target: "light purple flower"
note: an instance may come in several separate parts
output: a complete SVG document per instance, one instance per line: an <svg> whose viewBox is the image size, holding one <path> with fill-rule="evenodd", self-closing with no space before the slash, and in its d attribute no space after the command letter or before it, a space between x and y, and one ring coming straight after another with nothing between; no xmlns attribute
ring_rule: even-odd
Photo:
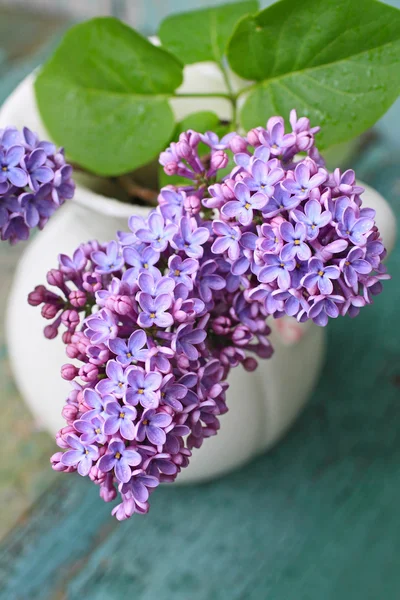
<svg viewBox="0 0 400 600"><path fill-rule="evenodd" d="M114 397L109 395L101 396L97 390L90 388L86 388L83 393L85 404L91 409L82 415L82 420L92 420L96 417L104 417L104 412L105 404L109 401L113 401Z"/></svg>
<svg viewBox="0 0 400 600"><path fill-rule="evenodd" d="M287 242L281 250L281 257L285 260L293 259L297 256L299 260L304 261L309 260L311 256L311 251L309 246L305 242L307 234L305 225L302 223L296 223L294 228L290 222L283 222L280 227L280 233L283 240Z"/></svg>
<svg viewBox="0 0 400 600"><path fill-rule="evenodd" d="M252 177L244 178L243 182L252 192L259 192L270 198L274 192L274 187L284 176L284 171L280 168L271 168L263 160L256 159L251 166L250 169Z"/></svg>
<svg viewBox="0 0 400 600"><path fill-rule="evenodd" d="M186 196L184 192L178 192L168 188L163 188L161 191L158 199L160 207L161 212L165 219L170 219L174 223L178 222L181 217L183 213L183 209Z"/></svg>
<svg viewBox="0 0 400 600"><path fill-rule="evenodd" d="M116 401L106 403L105 410L106 414L109 415L104 424L104 433L107 435L114 435L119 431L122 437L127 440L134 440L135 428L133 422L137 414L136 408L129 406L122 406Z"/></svg>
<svg viewBox="0 0 400 600"><path fill-rule="evenodd" d="M8 181L13 185L20 188L24 188L28 183L28 176L25 170L18 166L21 162L25 153L23 146L16 145L10 147L5 151L0 148L0 183Z"/></svg>
<svg viewBox="0 0 400 600"><path fill-rule="evenodd" d="M214 150L225 150L229 145L231 139L236 136L236 132L231 132L227 134L220 139L217 134L211 131L208 131L204 134L200 135L202 141L207 145Z"/></svg>
<svg viewBox="0 0 400 600"><path fill-rule="evenodd" d="M213 290L222 290L226 284L225 279L214 272L217 270L217 263L211 259L202 264L198 273L197 280L197 285L201 299L205 302L211 302L213 295Z"/></svg>
<svg viewBox="0 0 400 600"><path fill-rule="evenodd" d="M198 360L199 352L195 346L204 342L207 334L203 329L193 329L193 324L183 324L178 329L175 338L172 343L172 347L177 353L186 355L190 361Z"/></svg>
<svg viewBox="0 0 400 600"><path fill-rule="evenodd" d="M319 186L326 181L328 175L326 171L320 168L315 175L311 176L310 169L304 161L299 163L298 163L294 171L294 179L287 178L286 180L282 182L283 187L299 199L303 200L309 197L311 190Z"/></svg>
<svg viewBox="0 0 400 600"><path fill-rule="evenodd" d="M154 489L159 485L160 481L157 477L148 474L142 470L136 470L132 472L132 477L129 483L124 485L122 491L124 494L129 496L131 494L135 502L143 503L147 502L149 497L149 493L148 488Z"/></svg>
<svg viewBox="0 0 400 600"><path fill-rule="evenodd" d="M217 220L212 222L213 231L218 236L213 243L211 250L216 254L228 252L228 255L231 260L236 260L240 254L240 248L239 241L241 237L241 233L239 228L228 224L222 221Z"/></svg>
<svg viewBox="0 0 400 600"><path fill-rule="evenodd" d="M296 264L293 259L283 260L283 257L270 254L265 254L264 259L266 266L261 269L258 275L259 281L263 283L270 283L273 281L277 280L278 285L281 290L287 290L290 286L290 272L294 269Z"/></svg>
<svg viewBox="0 0 400 600"><path fill-rule="evenodd" d="M38 190L41 184L48 183L54 178L54 173L52 169L45 165L47 158L46 152L42 148L37 148L27 156L24 158L23 163L28 174L28 181L30 186L34 191Z"/></svg>
<svg viewBox="0 0 400 600"><path fill-rule="evenodd" d="M77 436L71 434L66 437L66 443L73 449L63 453L61 460L62 464L68 467L73 466L77 466L78 473L83 476L87 476L93 464L93 462L97 460L99 454L98 449L95 445L83 444Z"/></svg>
<svg viewBox="0 0 400 600"><path fill-rule="evenodd" d="M321 212L322 208L320 203L316 200L312 199L305 204L304 213L298 210L293 210L294 218L298 221L304 223L307 229L307 235L308 239L312 240L318 237L320 228L325 227L330 221L332 217L331 213L328 211Z"/></svg>
<svg viewBox="0 0 400 600"><path fill-rule="evenodd" d="M111 339L115 338L118 333L117 317L109 310L105 308L87 318L85 323L87 327L85 334L90 339L92 344L104 343Z"/></svg>
<svg viewBox="0 0 400 600"><path fill-rule="evenodd" d="M161 294L155 298L144 292L140 292L138 295L138 299L142 311L138 317L138 323L140 327L149 328L154 324L159 327L166 328L173 324L173 318L171 314L166 311L171 307L172 301L172 296L169 294Z"/></svg>
<svg viewBox="0 0 400 600"><path fill-rule="evenodd" d="M97 416L92 417L94 418L88 419L83 418L74 422L74 428L82 434L80 439L82 443L88 444L92 444L97 443L101 445L106 442L106 437L103 430L104 420Z"/></svg>
<svg viewBox="0 0 400 600"><path fill-rule="evenodd" d="M157 413L155 409L149 409L144 411L141 419L137 426L136 439L139 441L143 441L146 436L149 442L157 446L160 446L164 444L166 440L166 435L165 428L171 424L172 420L171 415L161 412Z"/></svg>
<svg viewBox="0 0 400 600"><path fill-rule="evenodd" d="M155 408L159 405L160 394L158 392L162 382L162 375L156 371L146 373L143 369L134 367L128 370L128 379L129 387L126 393L125 400L128 404L135 406L139 403L145 408Z"/></svg>
<svg viewBox="0 0 400 600"><path fill-rule="evenodd" d="M267 198L264 194L259 192L251 196L249 188L243 182L237 182L234 189L236 200L233 200L226 203L221 210L222 214L227 218L235 218L243 225L249 225L253 219L253 210L261 210L267 204Z"/></svg>
<svg viewBox="0 0 400 600"><path fill-rule="evenodd" d="M158 296L162 294L167 294L172 293L175 287L175 282L173 278L165 276L161 278L161 275L156 278L148 272L140 272L138 279L138 284L141 290L146 293L154 297Z"/></svg>
<svg viewBox="0 0 400 600"><path fill-rule="evenodd" d="M160 253L155 251L149 246L141 253L131 247L125 247L123 250L123 257L128 265L133 267L127 271L134 280L137 279L140 272L148 272L157 278L159 271L155 266L159 260L160 256Z"/></svg>
<svg viewBox="0 0 400 600"><path fill-rule="evenodd" d="M72 166L64 164L56 172L55 170L54 177L52 183L52 197L54 202L57 206L62 204L65 199L70 199L73 197L75 189L75 185L71 178L72 174Z"/></svg>
<svg viewBox="0 0 400 600"><path fill-rule="evenodd" d="M100 458L98 465L99 469L105 473L106 473L114 469L116 477L121 483L126 483L130 480L132 471L130 467L139 465L142 461L141 455L135 450L125 446L124 442L117 440L110 442L108 449L108 452Z"/></svg>
<svg viewBox="0 0 400 600"><path fill-rule="evenodd" d="M196 222L193 218L193 222L189 217L182 217L179 222L179 227L178 231L174 236L171 243L173 247L184 252L189 258L199 258L203 256L203 245L208 239L210 235L208 229L204 227L198 227Z"/></svg>
<svg viewBox="0 0 400 600"><path fill-rule="evenodd" d="M365 246L367 239L365 235L374 225L374 221L369 218L357 218L354 209L349 206L343 212L342 220L338 225L338 232L340 236L351 241L355 246Z"/></svg>
<svg viewBox="0 0 400 600"><path fill-rule="evenodd" d="M342 270L346 284L353 289L356 294L358 290L358 274L367 274L371 272L372 266L368 261L364 259L364 253L362 249L358 247L353 247L349 252L348 256L340 261L340 267Z"/></svg>
<svg viewBox="0 0 400 600"><path fill-rule="evenodd" d="M125 366L129 364L133 361L145 362L149 351L142 348L146 345L147 337L143 330L135 330L130 336L128 340L117 338L108 341L108 346L112 352L117 355L116 359L120 364Z"/></svg>
<svg viewBox="0 0 400 600"><path fill-rule="evenodd" d="M317 325L324 326L328 323L328 318L337 318L339 314L339 309L337 305L344 302L344 298L339 295L322 295L309 298L314 302L308 312L308 317L312 319Z"/></svg>
<svg viewBox="0 0 400 600"><path fill-rule="evenodd" d="M54 212L56 208L49 198L49 188L52 186L42 185L36 194L28 193L21 194L19 198L20 206L24 214L25 222L29 228L34 228L43 220L47 220Z"/></svg>
<svg viewBox="0 0 400 600"><path fill-rule="evenodd" d="M283 120L276 120L273 125L269 129L269 131L262 131L261 135L261 139L264 145L268 147L270 151L273 155L277 156L283 153L286 148L295 144L296 140L296 136L292 133L288 134L284 134L284 127Z"/></svg>
<svg viewBox="0 0 400 600"><path fill-rule="evenodd" d="M106 369L107 378L100 381L97 385L97 389L102 395L111 394L118 398L122 398L126 392L127 384L127 375L122 366L114 360L110 360L107 364Z"/></svg>
<svg viewBox="0 0 400 600"><path fill-rule="evenodd" d="M193 290L193 282L190 276L197 272L199 265L198 261L191 258L187 258L183 260L178 256L172 256L169 258L168 265L170 270L168 275L178 284L182 284L189 290Z"/></svg>
<svg viewBox="0 0 400 600"><path fill-rule="evenodd" d="M19 241L26 241L29 237L29 229L25 221L24 217L17 213L12 213L9 218L9 220L3 228L1 232L1 239L5 241L9 240L11 244L15 244Z"/></svg>
<svg viewBox="0 0 400 600"><path fill-rule="evenodd" d="M307 288L311 288L317 284L321 294L326 295L332 294L333 288L332 279L338 279L340 276L340 269L336 266L327 266L320 260L314 257L309 260L309 273L303 278L301 283Z"/></svg>
<svg viewBox="0 0 400 600"><path fill-rule="evenodd" d="M72 258L71 258L64 254L60 254L59 256L60 270L64 273L68 275L74 275L78 273L84 269L87 263L87 259L80 246L74 253Z"/></svg>
<svg viewBox="0 0 400 600"><path fill-rule="evenodd" d="M107 246L104 252L102 251L96 251L92 252L91 257L93 261L96 265L96 271L103 274L116 272L120 270L124 264L124 259L122 256L119 244L115 241L111 241Z"/></svg>
<svg viewBox="0 0 400 600"><path fill-rule="evenodd" d="M161 402L169 406L174 410L178 412L183 410L182 404L179 400L183 399L186 395L188 391L187 387L181 384L175 382L173 374L169 374L164 377L161 388L160 387Z"/></svg>
<svg viewBox="0 0 400 600"><path fill-rule="evenodd" d="M295 196L292 196L290 192L284 189L281 184L276 186L272 197L264 208L263 211L263 217L273 217L277 215L283 211L288 211L293 209L300 203L300 199Z"/></svg>
<svg viewBox="0 0 400 600"><path fill-rule="evenodd" d="M147 228L139 229L136 233L137 238L143 242L151 244L151 246L155 251L162 252L167 248L168 243L176 232L177 226L171 223L166 224L162 215L155 211L153 211L149 216L147 220Z"/></svg>

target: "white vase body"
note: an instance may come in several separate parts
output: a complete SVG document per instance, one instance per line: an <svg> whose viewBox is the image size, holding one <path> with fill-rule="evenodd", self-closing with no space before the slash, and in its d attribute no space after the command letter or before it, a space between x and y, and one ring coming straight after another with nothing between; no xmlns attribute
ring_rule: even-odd
<svg viewBox="0 0 400 600"><path fill-rule="evenodd" d="M36 285L45 283L47 270L57 265L57 257L61 252L70 255L80 243L93 239L104 242L115 238L116 230L127 230L127 218L133 213L146 214L146 209L130 206L98 194L82 186L77 186L75 198L62 207L42 232L29 243L16 272L9 300L6 325L9 355L14 376L25 401L39 424L53 434L65 424L60 413L71 385L60 377L60 366L68 361L61 338L49 341L43 335L44 322L39 309L31 307L26 302L27 295ZM241 367L233 369L229 377L228 406L230 411L221 418L221 428L217 436L206 440L201 450L193 452L190 466L179 475L178 482L194 482L213 478L240 466L275 443L291 425L305 404L317 380L323 362L325 331L310 322L300 325L293 319L286 318L276 321L271 319L272 341L275 351L272 359L261 361L256 372L248 373ZM13 125L20 127L24 124L45 136L45 132L37 111L33 93L31 76L21 84L0 111L0 126ZM365 205L377 209L377 220L387 246L393 246L395 231L393 214L384 199L371 188L367 188L364 198Z"/></svg>

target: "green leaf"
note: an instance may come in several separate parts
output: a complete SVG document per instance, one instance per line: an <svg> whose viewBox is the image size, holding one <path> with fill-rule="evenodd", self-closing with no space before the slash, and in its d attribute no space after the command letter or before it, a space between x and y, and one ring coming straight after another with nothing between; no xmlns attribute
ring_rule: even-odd
<svg viewBox="0 0 400 600"><path fill-rule="evenodd" d="M304 2L283 0L256 15L242 19L229 42L228 59L232 69L242 77L260 82L250 89L240 115L242 126L247 129L264 124L268 117L277 113L287 117L290 110L295 107L299 115L308 115L313 125L319 124L322 128L318 138L318 145L324 147L347 140L361 133L376 122L398 96L400 89L400 11L374 0L364 0L358 3L353 0L308 0Z"/></svg>
<svg viewBox="0 0 400 600"><path fill-rule="evenodd" d="M68 31L52 58L43 67L35 83L35 88L40 114L53 140L66 147L68 155L75 162L96 174L108 176L117 175L130 171L151 161L168 144L175 127L174 117L167 99L182 82L182 65L169 53L154 46L132 29L113 18L97 18L74 27Z"/></svg>
<svg viewBox="0 0 400 600"><path fill-rule="evenodd" d="M177 138L181 132L191 129L200 133L204 133L207 131L215 131L220 125L220 120L218 116L214 113L210 111L201 111L199 112L193 113L187 116L179 123L178 122L176 133L174 137Z"/></svg>
<svg viewBox="0 0 400 600"><path fill-rule="evenodd" d="M203 61L213 61L220 62L225 54L227 44L236 24L246 14L258 11L258 0L247 0L223 5L175 15L166 18L161 24L158 35L163 45L180 59L185 65Z"/></svg>

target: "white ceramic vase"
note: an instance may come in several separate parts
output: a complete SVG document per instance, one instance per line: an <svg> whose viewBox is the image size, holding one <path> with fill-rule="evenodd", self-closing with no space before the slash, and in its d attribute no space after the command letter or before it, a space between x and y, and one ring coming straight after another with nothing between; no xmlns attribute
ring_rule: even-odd
<svg viewBox="0 0 400 600"><path fill-rule="evenodd" d="M53 434L63 425L61 410L70 387L60 376L60 366L68 361L60 338L50 341L45 339L42 332L45 324L39 309L30 307L26 301L27 295L37 285L45 282L46 272L56 265L58 253L71 254L81 242L96 239L104 242L114 238L117 230L127 230L127 219L132 213L145 214L147 209L130 206L103 196L83 185L78 185L74 199L63 206L47 225L29 244L18 267L10 294L6 325L9 354L12 368L18 387L39 425ZM210 479L234 469L264 451L277 441L293 422L305 404L317 380L323 362L325 330L309 322L300 326L294 319L286 318L278 321L272 321L272 342L276 352L270 360L261 361L258 370L250 374L240 367L233 370L229 378L228 413L222 417L218 435L206 441L200 451L194 451L190 466L178 478L177 482L192 482ZM38 114L32 84L35 76L29 76L16 90L0 110L0 126L13 125L20 127L26 125L44 137L48 137ZM377 209L377 221L387 247L392 248L395 235L394 216L384 199L368 186L364 198L365 205ZM183 90L193 89L193 80L203 87L212 81L214 90L223 90L223 83L210 65L197 65L186 70ZM193 102L186 102L174 108L179 117L199 109ZM213 109L224 118L227 107L217 99Z"/></svg>

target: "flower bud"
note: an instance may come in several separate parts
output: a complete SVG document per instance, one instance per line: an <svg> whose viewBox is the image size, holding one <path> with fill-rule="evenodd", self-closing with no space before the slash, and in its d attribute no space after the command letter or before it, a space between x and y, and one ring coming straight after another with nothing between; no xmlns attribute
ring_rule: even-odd
<svg viewBox="0 0 400 600"><path fill-rule="evenodd" d="M53 304L45 303L42 308L41 311L43 318L48 319L53 319L57 314L60 310L59 306Z"/></svg>
<svg viewBox="0 0 400 600"><path fill-rule="evenodd" d="M69 331L74 331L78 325L80 321L79 315L77 311L73 309L69 310L70 309L66 310L65 310L61 316L61 320L63 324L63 325L67 327Z"/></svg>
<svg viewBox="0 0 400 600"><path fill-rule="evenodd" d="M46 289L43 285L40 285L35 287L34 291L30 292L28 296L28 303L32 306L38 306L44 302L45 302L46 294L47 290Z"/></svg>
<svg viewBox="0 0 400 600"><path fill-rule="evenodd" d="M88 363L84 365L79 369L79 376L83 381L87 382L91 382L97 379L99 372L98 367L92 364L92 363Z"/></svg>
<svg viewBox="0 0 400 600"><path fill-rule="evenodd" d="M46 278L48 283L53 286L61 288L64 286L64 276L61 270L55 269L51 269L47 274Z"/></svg>
<svg viewBox="0 0 400 600"><path fill-rule="evenodd" d="M79 290L73 290L69 295L69 300L72 306L76 308L80 308L84 306L86 304L87 298L86 294L83 291Z"/></svg>
<svg viewBox="0 0 400 600"><path fill-rule="evenodd" d="M247 140L238 135L236 135L230 140L229 145L230 148L233 153L241 153L246 152L248 143Z"/></svg>
<svg viewBox="0 0 400 600"><path fill-rule="evenodd" d="M229 158L227 154L222 150L217 150L217 151L213 153L211 157L210 166L211 170L215 170L222 169L226 167L229 161Z"/></svg>
<svg viewBox="0 0 400 600"><path fill-rule="evenodd" d="M54 324L53 324L46 326L44 329L44 336L48 339L54 339L58 334L58 327Z"/></svg>
<svg viewBox="0 0 400 600"><path fill-rule="evenodd" d="M71 364L64 364L61 368L61 377L66 380L68 381L72 381L78 374L78 368L75 366Z"/></svg>

